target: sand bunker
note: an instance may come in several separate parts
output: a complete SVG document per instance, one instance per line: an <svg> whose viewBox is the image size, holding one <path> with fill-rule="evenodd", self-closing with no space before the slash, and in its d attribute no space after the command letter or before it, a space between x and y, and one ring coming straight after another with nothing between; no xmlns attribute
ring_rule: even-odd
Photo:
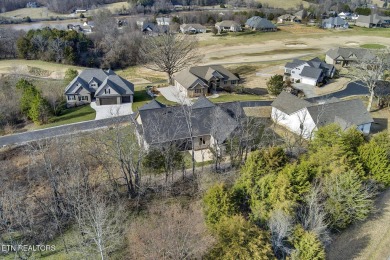
<svg viewBox="0 0 390 260"><path fill-rule="evenodd" d="M287 47L307 47L307 44L303 42L295 41L289 41L291 42L286 42L285 45Z"/></svg>
<svg viewBox="0 0 390 260"><path fill-rule="evenodd" d="M352 46L357 46L361 45L357 42L349 41L351 42L346 42L345 45Z"/></svg>

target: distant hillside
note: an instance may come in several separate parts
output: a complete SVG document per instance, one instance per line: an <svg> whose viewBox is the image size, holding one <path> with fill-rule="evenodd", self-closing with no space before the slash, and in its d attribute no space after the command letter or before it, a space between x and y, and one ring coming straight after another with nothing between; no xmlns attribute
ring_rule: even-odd
<svg viewBox="0 0 390 260"><path fill-rule="evenodd" d="M295 8L300 5L303 4L305 8L309 6L309 3L305 1L299 0L287 0L289 1L283 0L261 0L260 2L264 5L266 4L270 6L268 7L282 8L284 9Z"/></svg>

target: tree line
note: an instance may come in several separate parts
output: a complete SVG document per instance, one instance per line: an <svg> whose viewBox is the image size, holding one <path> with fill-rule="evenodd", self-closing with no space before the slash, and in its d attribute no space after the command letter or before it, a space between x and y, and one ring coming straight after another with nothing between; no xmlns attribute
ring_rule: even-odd
<svg viewBox="0 0 390 260"><path fill-rule="evenodd" d="M210 259L224 259L228 258L243 259L284 259L290 257L294 259L325 259L325 247L331 243L330 234L344 229L350 225L367 218L374 209L374 198L382 190L390 185L390 139L387 133L378 134L368 141L355 128L344 132L335 124L318 129L313 140L309 142L308 151L296 160L290 160L281 147L271 147L253 152L241 169L239 177L233 184L221 183L212 186L203 197L206 223L218 242L209 252Z"/></svg>

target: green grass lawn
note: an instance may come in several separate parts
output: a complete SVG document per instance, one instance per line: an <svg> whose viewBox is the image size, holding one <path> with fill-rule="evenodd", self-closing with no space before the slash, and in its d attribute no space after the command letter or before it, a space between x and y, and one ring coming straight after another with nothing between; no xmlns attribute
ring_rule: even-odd
<svg viewBox="0 0 390 260"><path fill-rule="evenodd" d="M209 100L215 103L227 102L242 101L251 101L262 100L266 100L266 98L262 96L253 95L245 94L220 94L219 97L215 98L210 98Z"/></svg>
<svg viewBox="0 0 390 260"><path fill-rule="evenodd" d="M40 129L68 124L69 124L90 120L94 120L97 112L88 105L83 105L85 106L82 106L71 108L66 109L63 114L59 116L55 116L51 118L50 119L48 124L41 125L36 128Z"/></svg>
<svg viewBox="0 0 390 260"><path fill-rule="evenodd" d="M386 48L386 46L379 44L364 44L359 46L362 48L373 49L382 49Z"/></svg>

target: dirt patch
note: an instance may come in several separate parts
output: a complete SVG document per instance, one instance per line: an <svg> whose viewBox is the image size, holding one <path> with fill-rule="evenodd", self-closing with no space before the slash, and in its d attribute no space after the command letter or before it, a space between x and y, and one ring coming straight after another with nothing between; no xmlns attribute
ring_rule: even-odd
<svg viewBox="0 0 390 260"><path fill-rule="evenodd" d="M288 41L290 42L286 42L285 45L287 47L307 47L307 44L303 42L299 41Z"/></svg>

